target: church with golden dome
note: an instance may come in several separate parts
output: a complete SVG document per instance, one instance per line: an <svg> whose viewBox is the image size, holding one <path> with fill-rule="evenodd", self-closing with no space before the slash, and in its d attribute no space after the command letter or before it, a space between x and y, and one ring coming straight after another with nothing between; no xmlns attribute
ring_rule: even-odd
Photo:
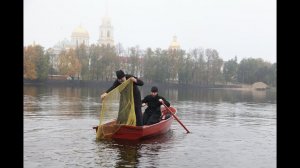
<svg viewBox="0 0 300 168"><path fill-rule="evenodd" d="M67 49L67 50L71 48L75 49L75 48L80 46L82 44L87 45L88 47L89 43L89 34L87 30L81 25L80 25L74 29L71 34L71 40L70 40L66 38L65 39L58 42L53 46L54 53L57 54L61 51L65 49Z"/></svg>
<svg viewBox="0 0 300 168"><path fill-rule="evenodd" d="M88 47L89 43L89 34L87 30L80 25L81 26L76 27L73 31L71 35L71 41L72 45L77 47L81 45L82 44L87 45Z"/></svg>
<svg viewBox="0 0 300 168"><path fill-rule="evenodd" d="M180 48L180 46L178 42L177 41L177 36L173 36L173 39L169 47L169 50L179 50Z"/></svg>
<svg viewBox="0 0 300 168"><path fill-rule="evenodd" d="M80 25L74 29L71 34L71 40L65 39L56 43L53 48L56 52L54 53L59 53L61 50L66 49L74 48L78 47L82 44L89 46L90 43L89 40L90 37L88 31L81 25ZM107 46L114 46L113 27L111 23L111 18L106 15L102 18L102 22L99 29L99 38L97 42L97 44Z"/></svg>

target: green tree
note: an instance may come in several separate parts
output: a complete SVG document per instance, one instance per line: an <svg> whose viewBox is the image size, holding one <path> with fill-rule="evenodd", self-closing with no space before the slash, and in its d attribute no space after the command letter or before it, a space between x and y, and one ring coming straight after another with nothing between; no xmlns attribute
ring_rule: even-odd
<svg viewBox="0 0 300 168"><path fill-rule="evenodd" d="M116 54L116 52L115 47L107 46L104 45L100 47L100 56L98 67L100 72L100 76L102 80L112 80L115 76L115 70L119 68L120 67L120 63L119 58Z"/></svg>
<svg viewBox="0 0 300 168"><path fill-rule="evenodd" d="M257 71L265 66L265 62L260 58L256 59L252 58L247 58L249 59L245 59L241 60L241 61L238 67L238 82L244 83L247 84L253 84L254 82L261 81L263 77L257 74L262 72L265 69L260 70L261 72L259 72Z"/></svg>
<svg viewBox="0 0 300 168"><path fill-rule="evenodd" d="M192 56L188 53L186 56L188 57L184 57L184 55L181 55L179 58L179 62L180 62L179 66L178 79L180 84L191 84L192 79L193 65L194 64L192 58Z"/></svg>
<svg viewBox="0 0 300 168"><path fill-rule="evenodd" d="M38 74L37 79L42 80L46 80L48 77L49 69L50 65L49 61L50 55L47 51L45 54L40 55L40 57L38 57L37 64L36 68L38 73L36 74Z"/></svg>
<svg viewBox="0 0 300 168"><path fill-rule="evenodd" d="M155 73L154 69L155 65L155 57L154 52L151 48L147 48L146 53L144 57L144 65L143 69L144 73L144 79L149 81L150 82L154 80L155 78Z"/></svg>
<svg viewBox="0 0 300 168"><path fill-rule="evenodd" d="M276 87L277 85L277 64L275 63L273 63L271 67L270 82L271 85Z"/></svg>
<svg viewBox="0 0 300 168"><path fill-rule="evenodd" d="M196 49L192 49L189 53L191 56L192 61L193 59L192 68L192 80L191 82L195 84L202 84L203 79L204 81L205 67L205 63L206 65L204 58L204 50L201 48L194 48Z"/></svg>
<svg viewBox="0 0 300 168"><path fill-rule="evenodd" d="M79 45L81 46L76 47L75 51L79 61L81 65L80 68L78 75L78 79L79 77L80 75L83 80L87 80L89 75L89 59L87 51L87 46L84 44Z"/></svg>
<svg viewBox="0 0 300 168"><path fill-rule="evenodd" d="M100 72L98 70L100 69L98 69L99 67L98 66L100 58L100 47L97 45L92 44L89 48L89 80L98 80L98 76Z"/></svg>
<svg viewBox="0 0 300 168"><path fill-rule="evenodd" d="M138 47L132 47L128 50L130 51L129 56L130 73L131 74L138 74L138 72L140 69L140 51Z"/></svg>
<svg viewBox="0 0 300 168"><path fill-rule="evenodd" d="M223 73L225 80L225 82L232 82L232 83L237 81L237 77L238 65L237 58L235 55L235 58L225 62L224 65L223 69Z"/></svg>

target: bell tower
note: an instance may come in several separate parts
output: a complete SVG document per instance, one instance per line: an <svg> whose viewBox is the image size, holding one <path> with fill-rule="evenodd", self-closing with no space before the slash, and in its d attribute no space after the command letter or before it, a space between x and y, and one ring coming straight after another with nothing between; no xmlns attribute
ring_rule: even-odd
<svg viewBox="0 0 300 168"><path fill-rule="evenodd" d="M110 46L114 46L113 31L113 25L112 27L110 16L109 18L108 13L107 0L106 2L106 13L104 17L102 18L102 22L100 28L100 33L98 43L101 45Z"/></svg>

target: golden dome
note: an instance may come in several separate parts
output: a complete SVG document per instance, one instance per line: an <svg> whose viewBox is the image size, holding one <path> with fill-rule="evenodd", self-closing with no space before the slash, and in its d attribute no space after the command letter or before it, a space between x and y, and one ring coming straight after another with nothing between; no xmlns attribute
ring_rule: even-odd
<svg viewBox="0 0 300 168"><path fill-rule="evenodd" d="M173 41L171 43L169 48L174 49L179 49L180 47L179 43L177 41L177 37L175 36L173 36Z"/></svg>
<svg viewBox="0 0 300 168"><path fill-rule="evenodd" d="M89 35L89 34L86 29L84 29L81 25L79 26L78 27L73 30L75 31L73 31L71 36L74 37L87 37L88 39Z"/></svg>

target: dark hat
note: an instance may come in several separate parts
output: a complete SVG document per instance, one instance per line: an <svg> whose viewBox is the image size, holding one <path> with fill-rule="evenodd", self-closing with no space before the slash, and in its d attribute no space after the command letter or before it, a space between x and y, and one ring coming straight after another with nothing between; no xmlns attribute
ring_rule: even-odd
<svg viewBox="0 0 300 168"><path fill-rule="evenodd" d="M116 75L118 79L120 79L124 77L125 75L125 74L122 70L118 70L117 72L116 70Z"/></svg>
<svg viewBox="0 0 300 168"><path fill-rule="evenodd" d="M151 92L158 92L158 88L155 86L154 85L151 89Z"/></svg>

